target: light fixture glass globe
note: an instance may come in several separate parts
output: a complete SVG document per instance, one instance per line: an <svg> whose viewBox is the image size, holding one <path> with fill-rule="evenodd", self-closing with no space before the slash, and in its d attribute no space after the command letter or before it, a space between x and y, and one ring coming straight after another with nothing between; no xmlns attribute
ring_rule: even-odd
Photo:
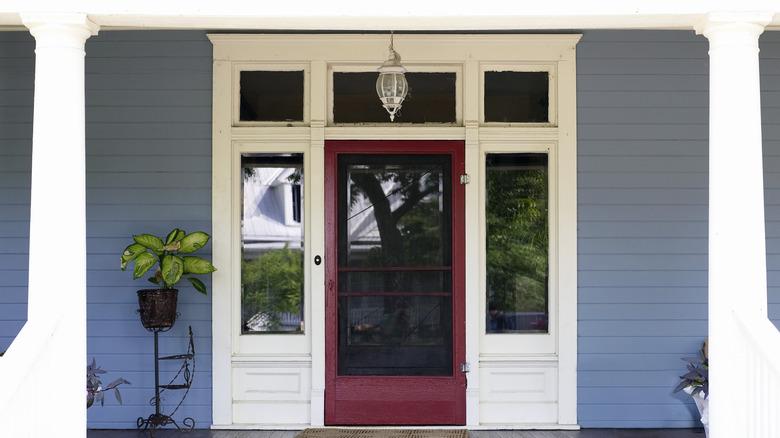
<svg viewBox="0 0 780 438"><path fill-rule="evenodd" d="M408 85L404 74L406 70L400 63L400 56L393 49L391 36L390 54L388 60L378 69L379 75L376 84L376 91L384 107L388 112L390 116L390 120L394 121L395 115L400 108L407 94L408 89Z"/></svg>
<svg viewBox="0 0 780 438"><path fill-rule="evenodd" d="M408 90L408 85L404 73L391 72L380 73L376 83L377 93L384 107L389 113L391 121L393 121L396 113L400 109Z"/></svg>

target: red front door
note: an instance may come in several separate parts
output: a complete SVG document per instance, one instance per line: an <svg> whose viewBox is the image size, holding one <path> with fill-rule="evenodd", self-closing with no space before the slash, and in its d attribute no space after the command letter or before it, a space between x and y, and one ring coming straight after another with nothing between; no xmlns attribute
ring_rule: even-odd
<svg viewBox="0 0 780 438"><path fill-rule="evenodd" d="M326 364L325 422L329 425L395 424L465 425L465 377L460 368L465 359L464 276L464 190L459 180L464 170L464 143L459 141L330 141L325 144L326 266Z"/></svg>

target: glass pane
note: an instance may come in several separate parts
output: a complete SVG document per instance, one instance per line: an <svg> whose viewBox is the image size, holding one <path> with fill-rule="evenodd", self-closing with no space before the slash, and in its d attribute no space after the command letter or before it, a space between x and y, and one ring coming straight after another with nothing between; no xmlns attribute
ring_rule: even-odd
<svg viewBox="0 0 780 438"><path fill-rule="evenodd" d="M487 256L486 260L487 278L487 333L535 333L548 332L548 159L546 154L488 154L486 164L486 200Z"/></svg>
<svg viewBox="0 0 780 438"><path fill-rule="evenodd" d="M242 242L241 291L242 333L303 333L303 268L302 264L303 232L303 191L302 154L279 155L245 154L242 158L242 215L241 220Z"/></svg>
<svg viewBox="0 0 780 438"><path fill-rule="evenodd" d="M486 71L484 81L484 104L485 122L548 122L549 92L549 73L543 72L491 71Z"/></svg>
<svg viewBox="0 0 780 438"><path fill-rule="evenodd" d="M347 375L452 375L452 298L450 183L449 156L421 155L341 155L339 159L339 374Z"/></svg>
<svg viewBox="0 0 780 438"><path fill-rule="evenodd" d="M416 345L439 346L443 345L441 329L441 314L444 297L407 296L391 296L369 297L350 297L346 298L348 324L347 345L372 345L376 346L389 345Z"/></svg>
<svg viewBox="0 0 780 438"><path fill-rule="evenodd" d="M451 336L451 320L450 316L451 301L449 297L427 297L385 296L381 297L350 297L341 300L340 307L346 307L344 327L347 348L342 349L339 362L339 375L394 375L419 376L452 375L451 346L449 340Z"/></svg>
<svg viewBox="0 0 780 438"><path fill-rule="evenodd" d="M398 271L386 269L381 269L372 270L367 268L351 271L345 269L340 273L339 280L343 292L360 292L364 293L377 292L385 292L389 288L393 290L399 290L396 286L403 285L403 292L433 292L441 290L445 277L449 275L449 271L434 268L430 268L423 271Z"/></svg>
<svg viewBox="0 0 780 438"><path fill-rule="evenodd" d="M304 95L304 71L241 71L240 76L240 121L303 121Z"/></svg>
<svg viewBox="0 0 780 438"><path fill-rule="evenodd" d="M405 73L410 90L395 118L395 123L456 123L456 75L453 71L442 73ZM333 77L334 87L334 123L391 123L387 111L383 108L380 100L376 93L377 72L336 72Z"/></svg>

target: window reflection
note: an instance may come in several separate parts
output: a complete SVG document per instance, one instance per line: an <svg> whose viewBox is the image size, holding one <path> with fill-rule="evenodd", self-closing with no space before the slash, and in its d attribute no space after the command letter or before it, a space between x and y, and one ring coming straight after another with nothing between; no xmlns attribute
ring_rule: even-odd
<svg viewBox="0 0 780 438"><path fill-rule="evenodd" d="M302 154L282 155L242 155L242 252L241 293L242 333L303 333L303 274L302 259L303 237L302 228L303 210L302 206L303 192Z"/></svg>
<svg viewBox="0 0 780 438"><path fill-rule="evenodd" d="M548 162L547 154L488 154L486 164L486 216L487 238L486 246L487 296L486 332L491 333L536 333L548 331Z"/></svg>
<svg viewBox="0 0 780 438"><path fill-rule="evenodd" d="M347 298L348 313L347 344L351 346L386 346L390 345L421 346L439 346L444 344L440 320L443 304L449 301L447 297L405 296L363 296Z"/></svg>
<svg viewBox="0 0 780 438"><path fill-rule="evenodd" d="M451 191L450 157L446 155L378 155L340 155L339 160L339 244L338 293L339 343L338 359L339 375L452 376L452 318Z"/></svg>
<svg viewBox="0 0 780 438"><path fill-rule="evenodd" d="M346 266L441 266L444 262L444 241L441 228L444 217L443 178L442 166L438 163L428 163L429 157L415 156L416 163L406 163L402 166L378 164L359 164L348 166L346 171L348 179L344 201L348 210L344 223L348 237L346 252L340 262Z"/></svg>

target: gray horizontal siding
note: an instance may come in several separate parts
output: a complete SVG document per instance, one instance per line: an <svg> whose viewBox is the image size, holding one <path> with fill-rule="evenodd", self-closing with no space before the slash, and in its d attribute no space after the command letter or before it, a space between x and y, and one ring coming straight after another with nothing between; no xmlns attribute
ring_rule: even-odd
<svg viewBox="0 0 780 438"><path fill-rule="evenodd" d="M777 326L780 321L780 139L780 32L766 32L761 36L760 45L760 59L763 138L764 160L765 206L767 246L768 313L770 317Z"/></svg>
<svg viewBox="0 0 780 438"><path fill-rule="evenodd" d="M579 343L579 420L582 427L689 427L698 425L690 400L671 392L684 368L680 357L694 355L707 333L708 97L708 41L690 32L626 31L586 32L578 48L578 61ZM777 100L780 87L780 33L768 31L761 39L762 100L763 104L769 298L769 315L776 323L780 309L780 120Z"/></svg>
<svg viewBox="0 0 780 438"><path fill-rule="evenodd" d="M148 402L154 393L153 336L138 322L136 290L149 285L143 280L133 281L130 273L119 271L119 255L134 234L147 233L164 235L174 227L211 232L211 45L203 32L105 32L89 39L86 46L87 226L88 357L85 364L94 356L101 367L110 372L103 376L104 383L121 376L133 383L122 387L123 407L109 395L105 407L92 407L88 412L89 428L135 428L137 417L146 417L155 410ZM0 205L0 351L6 348L26 319L32 115L34 56L34 40L27 32L0 32ZM196 361L193 387L176 416L179 421L186 416L194 418L198 427L209 427L211 420L211 300L183 284L179 300L180 319L174 329L160 335L160 354L164 356L187 352L187 325L195 332ZM165 384L178 370L179 364L162 363L161 379ZM163 412L171 413L181 393L167 393Z"/></svg>
<svg viewBox="0 0 780 438"><path fill-rule="evenodd" d="M163 236L176 226L188 231L211 231L211 118L212 47L204 32L145 31L141 32L103 32L88 40L86 49L87 219L89 360L93 355L108 373L106 379L122 376L133 384L122 388L123 406L110 399L105 406L88 410L88 425L93 428L134 428L138 417L146 417L155 410L148 402L153 395L153 336L141 326L138 318L136 290L151 285L144 280L133 281L131 273L119 271L119 253L130 243L132 234L150 233ZM181 285L178 310L182 315L172 331L160 334L160 355L184 354L187 347L187 326L192 326L195 335L196 363L193 387L176 415L178 421L187 416L194 418L198 427L209 427L211 419L211 299L196 292L186 281ZM163 412L170 413L183 393L170 391L166 394ZM166 363L161 370L161 381L166 384L178 369L179 364Z"/></svg>
<svg viewBox="0 0 780 438"><path fill-rule="evenodd" d="M707 334L708 76L707 41L691 32L601 31L585 33L578 47L578 201L579 300L578 415L582 427L696 427L695 408L682 396L671 394L684 367L680 357L693 355Z"/></svg>
<svg viewBox="0 0 780 438"><path fill-rule="evenodd" d="M0 352L6 350L27 319L27 280L29 238L31 145L34 79L34 41L27 32L0 32Z"/></svg>

